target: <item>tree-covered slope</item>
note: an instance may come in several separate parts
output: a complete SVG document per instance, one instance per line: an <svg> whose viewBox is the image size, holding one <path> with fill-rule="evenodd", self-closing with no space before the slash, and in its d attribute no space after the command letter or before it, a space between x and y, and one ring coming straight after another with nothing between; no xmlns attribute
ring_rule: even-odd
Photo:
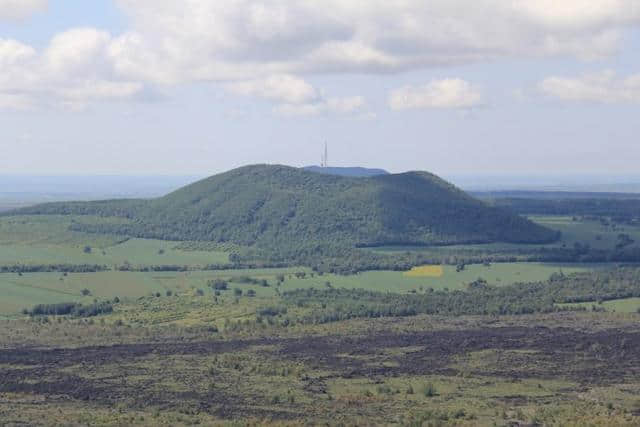
<svg viewBox="0 0 640 427"><path fill-rule="evenodd" d="M118 201L47 204L21 210L25 214L61 213L128 217L133 221L124 225L84 225L85 231L112 232L137 236L181 240L227 241L266 248L319 243L344 246L394 244L444 244L464 242L507 242L540 243L555 240L556 233L502 209L491 207L475 199L432 174L417 172L361 178L325 175L285 166L258 165L243 167L199 181L161 198L145 201Z"/></svg>
<svg viewBox="0 0 640 427"><path fill-rule="evenodd" d="M381 175L386 175L390 173L382 169L373 168L353 167L329 167L313 166L309 166L302 169L309 171L324 174L343 176L350 177L371 177Z"/></svg>

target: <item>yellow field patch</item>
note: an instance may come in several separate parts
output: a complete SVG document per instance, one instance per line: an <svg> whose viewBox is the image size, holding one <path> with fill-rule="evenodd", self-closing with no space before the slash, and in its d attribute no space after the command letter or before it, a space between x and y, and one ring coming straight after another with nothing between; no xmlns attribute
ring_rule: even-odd
<svg viewBox="0 0 640 427"><path fill-rule="evenodd" d="M444 273L443 267L440 265L427 265L423 266L415 267L408 271L402 274L405 276L410 277L442 277Z"/></svg>

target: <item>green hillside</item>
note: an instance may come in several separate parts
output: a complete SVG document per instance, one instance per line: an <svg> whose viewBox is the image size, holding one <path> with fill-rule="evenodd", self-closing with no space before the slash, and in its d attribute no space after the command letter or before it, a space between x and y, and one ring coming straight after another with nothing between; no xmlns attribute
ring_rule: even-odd
<svg viewBox="0 0 640 427"><path fill-rule="evenodd" d="M16 211L23 214L79 214L124 217L131 221L86 224L78 223L73 226L82 231L122 234L138 237L178 240L229 242L263 248L274 248L321 244L345 247L402 244L426 245L479 242L545 243L557 239L556 233L500 208L491 207L475 199L432 174L417 172L361 178L353 178L320 174L286 166L257 165L243 167L196 182L164 197L152 200L123 200L46 204Z"/></svg>

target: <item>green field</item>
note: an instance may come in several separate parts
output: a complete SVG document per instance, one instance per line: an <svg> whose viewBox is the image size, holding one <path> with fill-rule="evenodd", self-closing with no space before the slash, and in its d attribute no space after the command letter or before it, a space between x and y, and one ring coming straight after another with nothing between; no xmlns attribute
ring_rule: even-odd
<svg viewBox="0 0 640 427"><path fill-rule="evenodd" d="M73 221L81 220L77 217L42 216L40 217L12 217L0 218L0 265L25 264L95 264L111 266L127 263L134 265L176 265L203 266L209 264L224 264L228 262L228 253L220 251L190 251L175 249L182 242L176 242L147 239L130 239L120 236L92 234L70 231L69 227ZM88 222L108 221L102 218L82 217L81 221Z"/></svg>
<svg viewBox="0 0 640 427"><path fill-rule="evenodd" d="M637 313L640 308L640 298L627 298L623 299L604 301L601 303L592 302L573 304L558 304L559 306L566 307L585 307L588 311L594 307L602 309L608 312L629 313Z"/></svg>
<svg viewBox="0 0 640 427"><path fill-rule="evenodd" d="M95 264L111 266L127 263L134 265L175 265L204 266L208 264L223 264L228 263L228 254L223 252L195 251L186 251L174 249L178 242L143 239L131 239L111 246L100 248L91 247L90 253L85 252L85 245L53 244L22 244L0 245L0 264L4 265L21 264Z"/></svg>
<svg viewBox="0 0 640 427"><path fill-rule="evenodd" d="M52 245L83 246L87 245L97 248L109 247L126 238L122 236L104 235L83 233L68 230L75 220L90 223L116 221L121 220L85 216L81 217L73 216L45 215L47 216L18 216L0 217L0 246L23 245L27 246L34 245Z"/></svg>
<svg viewBox="0 0 640 427"><path fill-rule="evenodd" d="M403 272L389 271L373 271L347 276L327 274L320 276L304 268L236 270L174 272L128 272L110 271L94 273L70 273L66 276L60 273L0 274L0 314L10 315L19 313L23 308L29 308L37 304L65 302L90 302L93 298L112 299L117 296L122 299L132 299L157 293L165 294L168 289L174 292L188 292L195 289L202 289L208 296L212 291L206 286L209 280L219 278L227 280L233 277L246 276L257 279L267 279L269 287L231 282L230 288L254 289L258 297L270 297L276 295L276 288L280 291L309 288L326 289L328 283L335 288L360 288L376 291L405 293L411 291L421 292L430 289L462 289L469 283L479 278L483 278L493 285L502 286L518 282L545 281L552 273L561 271L567 274L588 270L595 267L590 265L518 263L509 264L477 265L467 266L464 271L457 273L454 266L444 266L443 277L406 277ZM282 275L286 278L280 287L276 286L278 275ZM83 297L81 292L85 288L91 292L91 297ZM305 272L305 278L295 277L297 272Z"/></svg>
<svg viewBox="0 0 640 427"><path fill-rule="evenodd" d="M586 244L595 249L613 249L617 243L619 234L628 234L635 242L640 242L640 226L604 226L600 222L591 220L580 220L574 221L573 217L563 216L531 216L530 219L539 224L562 233L560 240L554 243L541 245L533 244L496 243L438 246L384 246L370 249L374 251L389 254L407 252L405 251L456 255L463 251L494 252L508 253L515 251L530 249L536 249L544 247L562 247L571 248L577 243L582 245Z"/></svg>
<svg viewBox="0 0 640 427"><path fill-rule="evenodd" d="M555 245L564 245L571 247L576 243L587 244L596 249L611 249L615 247L619 234L628 234L635 242L640 242L640 227L627 225L614 227L602 225L600 222L591 220L582 220L574 221L572 217L558 216L533 216L529 218L540 224L558 231L562 232L562 240Z"/></svg>
<svg viewBox="0 0 640 427"><path fill-rule="evenodd" d="M432 288L436 290L447 289L451 290L462 289L469 283L479 278L483 278L492 285L501 286L515 283L547 280L552 273L561 271L568 273L584 271L597 267L593 265L569 264L514 263L501 263L488 266L480 265L468 265L462 272L456 272L456 266L443 266L444 273L442 277L407 277L403 272L387 271L370 271L348 276L327 275L319 276L302 280L294 278L285 282L285 289L305 288L310 286L321 287L328 281L333 287L342 288L362 288L375 291L405 292L416 290Z"/></svg>

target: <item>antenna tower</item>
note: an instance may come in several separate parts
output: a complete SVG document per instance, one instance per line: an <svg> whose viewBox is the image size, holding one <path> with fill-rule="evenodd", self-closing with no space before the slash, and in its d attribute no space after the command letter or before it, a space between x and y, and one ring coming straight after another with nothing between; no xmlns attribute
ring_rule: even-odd
<svg viewBox="0 0 640 427"><path fill-rule="evenodd" d="M321 167L325 168L328 167L328 146L326 142L325 141L324 153L321 158Z"/></svg>

